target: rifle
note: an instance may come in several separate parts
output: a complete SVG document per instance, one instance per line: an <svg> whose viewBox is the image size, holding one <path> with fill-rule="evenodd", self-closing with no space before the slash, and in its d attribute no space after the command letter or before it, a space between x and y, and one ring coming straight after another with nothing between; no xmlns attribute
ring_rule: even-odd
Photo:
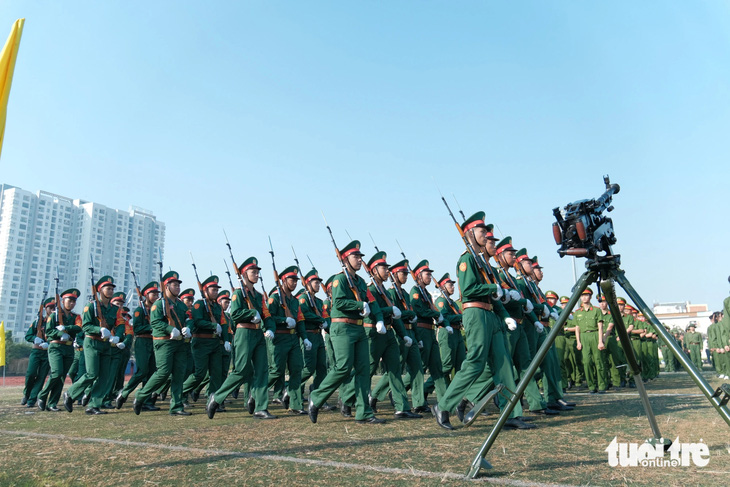
<svg viewBox="0 0 730 487"><path fill-rule="evenodd" d="M250 283L247 278L239 269L236 263L233 255L231 246L228 239L225 229L223 229L224 235L226 239L226 244L228 248L231 260L240 283L243 296L247 303L249 309L255 309L250 298L248 291L247 285ZM232 294L235 290L231 282ZM227 271L229 278L230 282L230 272Z"/></svg>
<svg viewBox="0 0 730 487"><path fill-rule="evenodd" d="M157 263L159 270L159 278L161 294L160 298L162 301L163 313L163 317L166 318L168 313L167 306L167 299L165 295L166 286L163 283L163 264L161 252L161 247L158 246L158 257L159 259Z"/></svg>
<svg viewBox="0 0 730 487"><path fill-rule="evenodd" d="M316 305L316 301L313 294L306 283L305 278L303 274L296 254L292 244L292 251L294 255L295 264L296 264L299 276L301 280L306 294L307 294L311 309L313 309L317 316L321 317L320 312Z"/></svg>
<svg viewBox="0 0 730 487"><path fill-rule="evenodd" d="M55 279L55 292L56 310L57 314L56 317L58 325L64 325L62 318L66 316L65 310L62 309L62 303L61 303L59 290L60 272L57 264L57 271Z"/></svg>
<svg viewBox="0 0 730 487"><path fill-rule="evenodd" d="M133 269L130 261L127 260L130 271L134 281L136 291L138 296L140 308L142 308L144 316L149 319L149 314L144 304L144 298L141 290L139 286L136 274Z"/></svg>
<svg viewBox="0 0 730 487"><path fill-rule="evenodd" d="M448 212L452 219L468 251L476 263L480 273L487 284L495 284L500 285L498 278L494 274L491 267L481 253L477 253L465 234L444 197L439 190L442 200L446 207ZM473 236L473 229L472 232L472 237Z"/></svg>
<svg viewBox="0 0 730 487"><path fill-rule="evenodd" d="M100 305L101 307L100 299L98 295L98 291L96 288L94 276L94 269L93 254L90 253L90 269L92 295L94 302L95 314L100 323L101 327L105 328L111 331L101 311Z"/></svg>
<svg viewBox="0 0 730 487"><path fill-rule="evenodd" d="M392 284L392 288L393 288L399 300L402 305L404 310L411 310L411 308L406 301L403 295L400 286L396 282L393 275L389 270L389 278ZM379 249L374 240L371 234L369 234L374 246L376 252L379 252Z"/></svg>
<svg viewBox="0 0 730 487"><path fill-rule="evenodd" d="M462 313L460 311L458 308L451 298L446 294L444 290L436 279L434 279L434 283L437 289L438 289L442 296L445 300L454 313L458 315Z"/></svg>
<svg viewBox="0 0 730 487"><path fill-rule="evenodd" d="M50 281L49 281L42 298L39 307L38 315L36 325L36 336L43 339L45 342L45 329L43 316L44 310L44 306L43 304L46 299L47 295L50 290Z"/></svg>
<svg viewBox="0 0 730 487"><path fill-rule="evenodd" d="M272 265L274 276L275 282L275 286L279 295L281 305L284 310L286 317L293 318L293 316L288 306L286 301L286 297L281 287L281 283L280 278L275 266L275 257L273 247L271 240L269 235L270 248L270 252L272 259Z"/></svg>
<svg viewBox="0 0 730 487"><path fill-rule="evenodd" d="M431 309L434 311L439 312L436 308L434 304L431 299L426 299L427 292L418 281L417 277L412 269L408 260L402 248L397 240L396 240L404 260L406 260L407 266L409 273L414 281L415 284L421 292L421 293L429 304Z"/></svg>
<svg viewBox="0 0 730 487"><path fill-rule="evenodd" d="M356 301L362 301L351 277L349 273L345 262L334 239L333 234L329 225L328 224L323 212L322 211L322 215L331 238L336 254L336 256L342 267L345 276L347 280L349 289L353 292Z"/></svg>
<svg viewBox="0 0 730 487"><path fill-rule="evenodd" d="M227 274L232 293L235 292L235 288L233 283L232 280L230 271L227 264L227 262L224 258L224 264L226 268L226 274Z"/></svg>
<svg viewBox="0 0 730 487"><path fill-rule="evenodd" d="M192 264L200 292L204 302L204 305L209 316L211 323L218 324L213 314L211 306L209 305L209 301L207 295L203 286L199 278L196 265L191 251L190 253Z"/></svg>
<svg viewBox="0 0 730 487"><path fill-rule="evenodd" d="M382 283L379 284L376 280L373 274L366 264L364 263L365 270L370 278L372 284L383 299L388 307L392 307L394 306L392 302L385 291L382 287ZM377 253L379 250L373 241ZM372 235L369 234L371 238L372 240ZM388 273L390 277L390 272L388 272Z"/></svg>

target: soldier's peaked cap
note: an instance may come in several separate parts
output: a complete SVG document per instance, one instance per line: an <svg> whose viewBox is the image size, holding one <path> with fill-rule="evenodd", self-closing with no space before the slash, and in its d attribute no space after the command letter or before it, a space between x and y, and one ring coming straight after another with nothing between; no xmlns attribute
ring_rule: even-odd
<svg viewBox="0 0 730 487"><path fill-rule="evenodd" d="M70 288L62 292L61 297L62 298L68 298L77 299L79 298L81 293L78 289L74 288Z"/></svg>
<svg viewBox="0 0 730 487"><path fill-rule="evenodd" d="M239 270L241 272L245 272L248 268L262 269L258 266L258 262L256 258L252 256L248 258L240 265Z"/></svg>
<svg viewBox="0 0 730 487"><path fill-rule="evenodd" d="M361 244L359 240L354 240L349 243L341 250L341 254L343 258L353 254L362 256L366 254L363 254L360 250Z"/></svg>
<svg viewBox="0 0 730 487"><path fill-rule="evenodd" d="M513 246L512 245L512 240L511 236L508 236L504 238L497 244L496 253L497 254L510 250L515 250Z"/></svg>
<svg viewBox="0 0 730 487"><path fill-rule="evenodd" d="M153 281L144 286L142 290L142 294L145 295L149 293L150 292L159 292L159 287L157 281Z"/></svg>
<svg viewBox="0 0 730 487"><path fill-rule="evenodd" d="M394 264L389 268L390 272L394 272L392 273L403 271L403 272L407 272L408 262L409 261L404 259Z"/></svg>
<svg viewBox="0 0 730 487"><path fill-rule="evenodd" d="M485 222L485 212L479 211L474 214L465 220L461 225L462 230L465 232L472 229L477 227L481 227L486 228L487 226Z"/></svg>
<svg viewBox="0 0 730 487"><path fill-rule="evenodd" d="M220 288L218 276L212 275L211 276L204 280L202 284L204 289L206 289L210 287L215 287Z"/></svg>
<svg viewBox="0 0 730 487"><path fill-rule="evenodd" d="M378 265L383 265L387 266L387 261L386 263L387 256L386 252L382 251L378 251L371 257L367 263L368 267L371 271Z"/></svg>
<svg viewBox="0 0 730 487"><path fill-rule="evenodd" d="M103 276L97 281L96 286L96 290L101 290L103 287L108 286L116 287L114 283L114 279L110 276L106 275L107 276Z"/></svg>
<svg viewBox="0 0 730 487"><path fill-rule="evenodd" d="M179 274L175 271L169 271L163 276L162 280L164 285L166 285L172 282L182 282L179 278Z"/></svg>
<svg viewBox="0 0 730 487"><path fill-rule="evenodd" d="M283 280L288 278L292 278L297 280L299 279L298 274L299 271L297 266L289 266L283 270L281 276L280 274L280 278Z"/></svg>
<svg viewBox="0 0 730 487"><path fill-rule="evenodd" d="M424 259L418 263L415 270L414 269L414 274L418 275L421 273L426 271L433 272L433 270L429 268L429 261Z"/></svg>

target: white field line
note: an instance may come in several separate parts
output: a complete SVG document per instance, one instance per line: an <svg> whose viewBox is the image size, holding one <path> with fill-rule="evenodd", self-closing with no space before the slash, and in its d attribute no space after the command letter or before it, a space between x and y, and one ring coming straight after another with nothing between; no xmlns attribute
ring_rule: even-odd
<svg viewBox="0 0 730 487"><path fill-rule="evenodd" d="M101 438L78 437L21 431L0 430L0 434L7 435L31 437L67 441L108 444L112 445L194 453L202 455L235 457L239 458L303 464L320 467L337 468L376 472L386 474L407 475L417 477L459 480L468 480L464 475L451 472L435 472L413 469L393 468L371 465L301 458L289 456L269 455L250 452L244 452L197 448L141 442L126 441ZM474 480L493 484L520 487L570 487L565 484L548 484L510 479L481 477Z"/></svg>

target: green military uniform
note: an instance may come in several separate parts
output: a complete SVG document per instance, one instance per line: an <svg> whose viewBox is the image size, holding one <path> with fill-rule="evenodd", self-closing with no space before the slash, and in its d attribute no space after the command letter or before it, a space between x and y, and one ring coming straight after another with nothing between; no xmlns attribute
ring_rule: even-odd
<svg viewBox="0 0 730 487"><path fill-rule="evenodd" d="M309 410L310 418L315 423L318 411L341 384L350 379L351 372L354 368L354 381L356 401L356 420L376 422L368 400L370 385L369 343L363 325L363 319L368 310L376 322L383 320L382 312L367 288L365 281L354 272L348 273L355 291L349 287L348 277L344 271L335 276L332 282L332 303L330 335L334 353L334 365L318 388L310 394ZM354 240L341 250L343 260L354 254L364 255L360 252L360 241Z"/></svg>
<svg viewBox="0 0 730 487"><path fill-rule="evenodd" d="M242 288L237 288L231 298L230 316L237 329L233 335L235 352L233 364L233 369L218 390L209 395L207 409L208 417L212 419L219 405L223 403L226 397L246 382L250 380L249 412L253 412L255 416L267 419L273 417L268 412L268 394L269 372L266 339L273 340L276 326L269 312L265 298L251 286L244 297ZM260 269L256 257L248 257L238 269L243 274L250 268Z"/></svg>
<svg viewBox="0 0 730 487"><path fill-rule="evenodd" d="M437 397L441 397L445 393L447 385L444 376L440 350L436 339L435 328L449 327L448 323L440 312L436 309L431 296L424 288L416 283L410 293L413 310L417 316L417 321L415 331L416 339L421 351L421 358L424 370L428 369ZM432 272L426 259L417 264L414 274L417 278L422 272Z"/></svg>
<svg viewBox="0 0 730 487"><path fill-rule="evenodd" d="M448 421L448 413L454 410L467 394L468 390L473 387L478 381L486 383L481 377L486 374L497 384L502 384L509 390L517 390L512 370L513 365L506 347L506 340L504 334L504 323L515 325L506 310L495 294L501 291L500 285L486 283L474 258L469 252L464 252L457 261L456 271L463 309L463 323L466 333L467 355L461 369L455 376L444 395L439 397L438 404L433 409L438 421L443 422L444 413ZM480 226L488 227L484 222L484 212L478 212L463 223L461 228L465 231ZM511 414L509 422L522 415L522 408L518 401ZM500 396L500 408L506 406L506 400ZM489 231L489 238L496 240Z"/></svg>
<svg viewBox="0 0 730 487"><path fill-rule="evenodd" d="M454 333L449 333L445 327L438 328L437 336L442 364L443 374L447 383L450 383L452 370L454 374L460 370L462 364L466 357L466 351L462 331L462 316L461 311L456 303L450 298L442 294L436 299L435 303L436 307L443 316L445 320L452 329ZM438 282L442 290L448 282L454 283L448 272Z"/></svg>
<svg viewBox="0 0 730 487"><path fill-rule="evenodd" d="M665 366L665 372L675 372L674 361L674 356L667 342L661 337L660 348L662 356L664 360ZM710 347L713 347L710 336L711 331L713 324L708 329L708 341ZM665 326L665 330L670 334L670 329Z"/></svg>
<svg viewBox="0 0 730 487"><path fill-rule="evenodd" d="M562 327L555 339L554 344L555 350L560 372L561 385L563 389L567 388L569 378L568 367L566 357L567 352L566 347L565 329ZM556 300L555 305L551 308L559 315L562 311L562 307L556 303L560 296L555 292L550 290L545 293L546 298L551 298ZM548 321L548 325L551 329L555 325L556 321L552 315Z"/></svg>
<svg viewBox="0 0 730 487"><path fill-rule="evenodd" d="M720 357L720 361L723 365L723 374L725 379L730 378L730 352L725 347L730 347L730 297L724 300L723 318L717 323L717 329L715 337L716 348L723 350L718 353Z"/></svg>
<svg viewBox="0 0 730 487"><path fill-rule="evenodd" d="M77 334L75 339L73 342L74 352L74 356L72 364L68 372L68 375L74 383L84 375L86 371L85 364L85 358L83 350L84 335L83 330Z"/></svg>
<svg viewBox="0 0 730 487"><path fill-rule="evenodd" d="M313 382L310 387L310 391L318 388L327 373L327 360L325 348L325 342L321 330L330 325L327 320L329 316L324 307L324 302L312 293L312 303L306 290L302 289L297 295L300 309L304 318L304 324L307 336L312 345L309 350L302 344L303 367L301 380L302 392L306 381L313 377ZM316 269L311 269L304 277L304 287L314 280L323 281L318 275Z"/></svg>
<svg viewBox="0 0 730 487"><path fill-rule="evenodd" d="M124 319L124 323L116 326L111 334L119 340L115 343L110 343L110 373L111 377L104 397L103 408L112 408L111 402L118 394L123 389L126 364L129 359L133 340L133 330L129 321L128 308L123 307L126 300L126 293L120 292L114 294L112 298L112 304L122 309L122 315ZM121 383L118 387L117 383Z"/></svg>
<svg viewBox="0 0 730 487"><path fill-rule="evenodd" d="M47 376L49 372L48 350L49 346L46 340L45 321L45 317L39 324L37 318L31 325L27 331L25 336L25 340L33 345L29 358L29 361L26 373L23 394L23 403L30 407L34 406ZM55 302L55 298L47 298L43 303L43 309L50 314L52 311L52 307Z"/></svg>
<svg viewBox="0 0 730 487"><path fill-rule="evenodd" d="M111 346L110 342L117 341L111 331L125 324L122 308L110 304L104 305L101 300L89 303L84 309L82 316L82 328L85 335L84 348L86 372L84 376L72 385L64 396L64 406L70 412L72 408L72 403L84 393L90 386L87 414L104 414L99 409L102 405L111 382L114 378L110 373ZM101 292L104 287L115 285L112 276L104 276L96 284L96 291Z"/></svg>
<svg viewBox="0 0 730 487"><path fill-rule="evenodd" d="M136 371L116 398L116 408L119 409L131 393L141 384L145 385L156 369L155 358L154 354L152 329L149 318L150 312L146 305L141 305L134 310L132 324L134 339L134 351L136 367ZM149 293L159 293L158 282L152 281L145 286L142 290L143 297Z"/></svg>
<svg viewBox="0 0 730 487"><path fill-rule="evenodd" d="M405 387L410 383L412 395L411 399L416 413L423 412L430 412L424 394L423 367L414 329L417 321L417 316L412 307L409 294L400 288L392 287L389 291L390 300L401 309L401 318L393 321L400 321L404 333L403 337L397 335L401 359L401 370L406 369L406 375L403 379ZM390 388L389 374L384 374L371 393L372 398L378 401L384 401ZM390 274L395 275L400 272L408 272L408 260L402 260L389 268ZM406 340L406 336L411 340Z"/></svg>
<svg viewBox="0 0 730 487"><path fill-rule="evenodd" d="M327 364L327 368L328 372L332 369L335 363L335 358L332 346L330 333L331 331L331 301L330 297L332 280L336 277L333 274L325 283L325 287L328 297L323 303L323 313L327 313L328 317L326 320L327 326L324 327L324 339Z"/></svg>
<svg viewBox="0 0 730 487"><path fill-rule="evenodd" d="M222 350L220 341L229 342L228 331L228 324L222 308L218 302L210 300L204 294L201 299L195 302L191 311L192 322L190 326L192 338L191 345L194 362L194 372L185 379L182 389L182 395L186 396L197 389L207 376L209 376L211 390L218 390L222 382ZM219 278L213 274L202 283L204 293L213 288L219 289Z"/></svg>
<svg viewBox="0 0 730 487"><path fill-rule="evenodd" d="M233 335L235 328L232 324L232 319L228 311L230 307L231 293L227 291L221 291L217 299L223 310L226 320L227 325L225 328L227 340L221 338L222 360L222 381L226 379L230 370L231 358L234 353L235 353L233 345ZM207 392L211 393L215 392L215 390L209 387ZM224 306L224 301L226 302Z"/></svg>
<svg viewBox="0 0 730 487"><path fill-rule="evenodd" d="M50 343L48 351L48 358L50 369L50 376L39 396L39 407L53 411L58 411L57 404L60 398L66 376L73 362L74 356L73 342L78 334L82 329L82 321L80 316L70 311L66 312L62 309L61 322L57 313L50 315L46 321L45 334ZM60 294L62 308L63 299L71 298L74 302L80 295L80 291L76 289L69 289Z"/></svg>
<svg viewBox="0 0 730 487"><path fill-rule="evenodd" d="M299 300L293 295L285 296L286 302L286 310L282 303L282 298L279 293L276 287L271 293L267 304L272 318L276 326L275 336L270 346L269 379L269 388L285 377L288 368L289 378L286 392L282 401L293 411L304 413L302 406L301 377L303 367L302 342L308 350L313 347L307 336L303 314L299 308ZM289 278L298 279L298 271L296 265L285 268L280 277L282 282Z"/></svg>
<svg viewBox="0 0 730 487"><path fill-rule="evenodd" d="M581 350L585 376L590 390L594 392L596 391L605 392L608 385L606 379L605 367L598 348L599 342L599 329L598 324L602 319L601 313L599 309L589 305L586 307L582 306L574 312L574 321L578 329L577 340L582 346ZM592 296L592 290L586 289L582 294Z"/></svg>
<svg viewBox="0 0 730 487"><path fill-rule="evenodd" d="M569 383L567 387L569 389L575 386L580 386L585 379L582 361L582 355L577 349L576 336L575 331L576 327L574 321L573 310L570 310L569 318L564 327L565 339L565 363L568 373ZM561 304L566 305L570 299L566 296L560 298Z"/></svg>
<svg viewBox="0 0 730 487"><path fill-rule="evenodd" d="M135 414L139 414L143 406L150 398L153 393L159 390L170 377L170 403L169 412L173 415L190 415L184 409L182 399L182 387L186 377L187 345L183 340L191 336L190 327L192 323L191 314L186 305L176 296L169 297L165 296L166 288L171 282L181 282L178 273L174 271L170 271L162 277L162 297L150 308L150 321L153 337L153 344L157 369L144 386L135 396L134 407Z"/></svg>
<svg viewBox="0 0 730 487"><path fill-rule="evenodd" d="M610 310L606 309L605 313L601 308L601 318L603 322L604 343L605 347L601 354L604 360L604 367L606 371L606 378L614 386L623 388L626 384L625 378L626 374L626 360L617 335L614 331L613 325L614 323ZM605 300L605 296L601 296L601 301Z"/></svg>
<svg viewBox="0 0 730 487"><path fill-rule="evenodd" d="M700 371L702 370L702 334L698 332L690 330L685 335L685 345L689 351L691 360ZM694 325L690 325L690 329L694 328Z"/></svg>

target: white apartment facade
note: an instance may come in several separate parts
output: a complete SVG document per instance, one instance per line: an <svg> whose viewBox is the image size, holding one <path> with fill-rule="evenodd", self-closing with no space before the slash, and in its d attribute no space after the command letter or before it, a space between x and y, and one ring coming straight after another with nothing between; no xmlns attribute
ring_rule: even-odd
<svg viewBox="0 0 730 487"><path fill-rule="evenodd" d="M90 260L93 255L95 279L107 274L114 277L118 291L130 292L134 285L128 262L132 265L142 286L155 278L158 248L164 253L165 226L149 211L134 207L126 211L109 208L98 203L69 198L44 191L33 193L3 183L0 187L0 321L4 321L6 330L12 331L14 341L22 340L28 327L36 317L44 293L50 284L49 296L53 293L57 271L60 277L59 290L76 286L82 294L75 311L80 313L89 298L91 291Z"/></svg>

